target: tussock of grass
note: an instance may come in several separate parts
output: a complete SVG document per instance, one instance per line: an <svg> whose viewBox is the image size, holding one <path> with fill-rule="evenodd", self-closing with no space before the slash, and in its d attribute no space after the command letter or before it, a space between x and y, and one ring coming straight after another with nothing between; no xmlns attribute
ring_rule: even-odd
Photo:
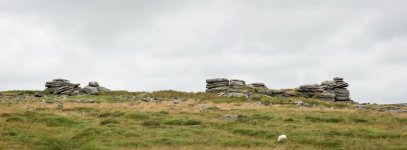
<svg viewBox="0 0 407 150"><path fill-rule="evenodd" d="M156 127L160 126L160 122L156 121L148 120L144 121L140 124L143 126L148 127Z"/></svg>
<svg viewBox="0 0 407 150"><path fill-rule="evenodd" d="M135 120L144 120L149 118L149 116L148 115L143 113L138 112L136 113L132 113L127 116L129 118Z"/></svg>
<svg viewBox="0 0 407 150"><path fill-rule="evenodd" d="M320 122L335 123L341 122L345 121L341 118L333 117L317 116L306 116L305 119L310 121L313 122Z"/></svg>
<svg viewBox="0 0 407 150"><path fill-rule="evenodd" d="M124 115L125 113L124 112L116 111L114 112L105 112L98 115L98 117L102 118L111 117L120 117Z"/></svg>
<svg viewBox="0 0 407 150"><path fill-rule="evenodd" d="M166 120L165 119L164 124L169 125L181 125L185 126L194 125L198 125L202 124L201 121L196 120L192 119L178 118L174 118L170 119Z"/></svg>
<svg viewBox="0 0 407 150"><path fill-rule="evenodd" d="M100 125L106 125L117 124L120 122L118 120L114 119L107 119L102 121L101 120Z"/></svg>

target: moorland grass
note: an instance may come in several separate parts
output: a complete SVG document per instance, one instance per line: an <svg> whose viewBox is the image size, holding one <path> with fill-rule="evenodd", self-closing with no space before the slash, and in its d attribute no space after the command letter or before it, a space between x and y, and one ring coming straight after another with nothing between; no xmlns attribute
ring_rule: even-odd
<svg viewBox="0 0 407 150"><path fill-rule="evenodd" d="M256 104L256 100L246 100L231 98L221 98L215 95L200 93L191 93L171 91L165 91L148 93L142 92L135 93L120 91L94 96L84 95L67 97L48 95L43 98L30 97L24 101L15 102L7 98L2 98L0 105L0 149L345 149L407 149L407 115L367 110L354 110L349 103L333 103L312 99L296 98L264 97L260 101L270 101L271 106L246 107L246 103ZM132 104L134 100L141 97L155 97L162 101L154 104L148 103ZM187 99L190 105L171 106L164 103L176 99ZM316 107L303 107L287 104L299 100L318 105ZM66 104L62 111L56 108L57 103L43 103L41 99L47 99ZM92 104L71 103L76 99L91 99L98 102ZM195 111L197 104L215 105L204 111ZM239 115L236 121L222 120L224 114ZM276 138L282 134L286 134L289 140L284 143L277 143ZM5 93L9 95L21 96L14 91ZM25 91L22 95L34 92ZM11 101L11 105L5 103Z"/></svg>

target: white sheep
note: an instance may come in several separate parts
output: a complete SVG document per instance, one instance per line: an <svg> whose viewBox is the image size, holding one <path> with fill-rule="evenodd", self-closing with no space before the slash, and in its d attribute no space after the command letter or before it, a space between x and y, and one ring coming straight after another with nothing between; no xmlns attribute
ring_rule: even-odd
<svg viewBox="0 0 407 150"><path fill-rule="evenodd" d="M280 135L278 138L278 142L283 142L287 140L288 140L286 135Z"/></svg>

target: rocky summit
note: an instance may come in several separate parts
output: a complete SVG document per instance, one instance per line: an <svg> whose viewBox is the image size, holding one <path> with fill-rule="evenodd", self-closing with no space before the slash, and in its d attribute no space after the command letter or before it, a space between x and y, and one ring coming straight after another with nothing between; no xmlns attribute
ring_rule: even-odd
<svg viewBox="0 0 407 150"><path fill-rule="evenodd" d="M46 88L45 91L54 94L65 94L69 95L74 94L78 94L82 92L82 88L80 88L80 84L78 84L70 83L70 81L65 79L55 79L51 81L47 81L45 85Z"/></svg>
<svg viewBox="0 0 407 150"><path fill-rule="evenodd" d="M307 84L301 85L297 88L289 89L270 89L263 83L254 83L248 84L243 80L235 79L229 80L225 78L221 78L207 79L206 92L213 93L230 97L248 97L253 94L261 94L271 96L291 97L295 97L316 98L329 101L351 101L350 94L349 90L346 88L350 85L348 83L344 82L344 78L336 77L332 80L324 81L320 84Z"/></svg>
<svg viewBox="0 0 407 150"><path fill-rule="evenodd" d="M45 85L46 89L44 91L52 94L71 95L76 95L85 93L86 94L93 94L95 95L101 93L99 92L111 91L105 87L99 86L99 83L95 81L89 82L88 86L86 86L82 89L80 86L80 84L71 83L69 80L65 79L55 79L51 81L47 81Z"/></svg>

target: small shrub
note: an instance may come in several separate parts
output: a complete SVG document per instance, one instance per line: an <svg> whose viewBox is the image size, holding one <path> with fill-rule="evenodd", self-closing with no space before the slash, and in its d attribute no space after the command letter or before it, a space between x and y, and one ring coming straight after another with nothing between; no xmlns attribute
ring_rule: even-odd
<svg viewBox="0 0 407 150"><path fill-rule="evenodd" d="M98 135L102 133L102 131L98 128L89 128L85 129L73 137L73 139L78 139L90 137Z"/></svg>
<svg viewBox="0 0 407 150"><path fill-rule="evenodd" d="M354 122L359 123L365 123L370 122L366 119L360 118L356 118L352 119Z"/></svg>
<svg viewBox="0 0 407 150"><path fill-rule="evenodd" d="M287 118L283 120L286 122L294 122L294 119L292 118Z"/></svg>
<svg viewBox="0 0 407 150"><path fill-rule="evenodd" d="M201 123L201 122L197 120L187 119L169 119L171 120L167 120L163 123L169 125L186 125L184 126L193 125L200 125Z"/></svg>
<svg viewBox="0 0 407 150"><path fill-rule="evenodd" d="M255 119L264 120L269 120L273 118L274 117L262 114L255 114L251 115L251 118Z"/></svg>
<svg viewBox="0 0 407 150"><path fill-rule="evenodd" d="M396 118L399 122L403 124L407 124L407 118Z"/></svg>
<svg viewBox="0 0 407 150"><path fill-rule="evenodd" d="M124 115L125 113L124 112L116 111L114 112L106 112L99 115L98 117L102 118L111 117L119 117Z"/></svg>
<svg viewBox="0 0 407 150"><path fill-rule="evenodd" d="M267 132L262 130L245 129L244 129L231 129L231 132L235 134L238 134L248 136L265 136Z"/></svg>
<svg viewBox="0 0 407 150"><path fill-rule="evenodd" d="M150 117L148 115L140 113L131 113L133 114L129 114L128 117L128 118L136 120L140 120L149 119Z"/></svg>
<svg viewBox="0 0 407 150"><path fill-rule="evenodd" d="M18 132L11 130L7 131L4 131L3 134L5 136L14 136L18 135Z"/></svg>
<svg viewBox="0 0 407 150"><path fill-rule="evenodd" d="M19 117L9 117L11 118L7 118L6 121L7 122L19 122L23 121L23 119Z"/></svg>
<svg viewBox="0 0 407 150"><path fill-rule="evenodd" d="M160 125L160 123L159 122L147 120L148 121L144 121L140 124L143 126L148 127L156 127Z"/></svg>
<svg viewBox="0 0 407 150"><path fill-rule="evenodd" d="M320 122L335 123L341 122L344 120L341 118L328 117L316 116L306 116L305 119L310 121L313 122Z"/></svg>
<svg viewBox="0 0 407 150"><path fill-rule="evenodd" d="M219 108L215 106L211 107L206 108L206 110L214 110L212 111L216 110L219 110Z"/></svg>
<svg viewBox="0 0 407 150"><path fill-rule="evenodd" d="M246 123L250 121L250 118L248 116L242 115L238 115L238 121L241 122Z"/></svg>
<svg viewBox="0 0 407 150"><path fill-rule="evenodd" d="M41 118L38 120L44 123L49 126L68 126L76 124L76 122L72 119L68 117L58 116L48 116Z"/></svg>
<svg viewBox="0 0 407 150"><path fill-rule="evenodd" d="M183 123L183 125L199 125L202 123L200 121L194 120L185 120Z"/></svg>
<svg viewBox="0 0 407 150"><path fill-rule="evenodd" d="M162 114L167 115L170 114L166 111L160 111L159 113Z"/></svg>
<svg viewBox="0 0 407 150"><path fill-rule="evenodd" d="M260 147L258 146L263 147L267 145L267 143L265 142L257 141L253 142L253 141L235 140L223 140L225 141L220 141L220 144L225 147L249 147L247 148L252 147Z"/></svg>
<svg viewBox="0 0 407 150"><path fill-rule="evenodd" d="M117 124L119 123L119 121L114 119L108 119L101 121L100 124L101 125Z"/></svg>
<svg viewBox="0 0 407 150"><path fill-rule="evenodd" d="M1 117L10 117L12 115L8 113L2 113L0 116Z"/></svg>

